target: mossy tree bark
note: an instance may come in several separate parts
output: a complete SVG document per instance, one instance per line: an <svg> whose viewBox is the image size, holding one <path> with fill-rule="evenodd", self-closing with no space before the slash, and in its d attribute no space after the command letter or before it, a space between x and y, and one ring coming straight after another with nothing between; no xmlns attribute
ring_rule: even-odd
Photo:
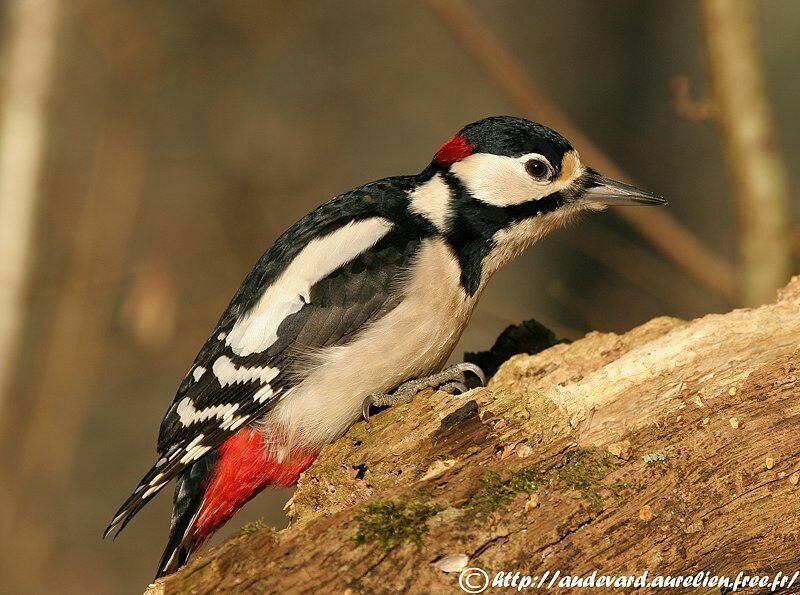
<svg viewBox="0 0 800 595"><path fill-rule="evenodd" d="M290 508L293 524L281 532L254 527L194 560L188 567L151 587L152 593L260 592L411 593L458 592L458 573L446 573L437 562L445 559L495 572L515 569L532 575L548 570L571 574L612 573L690 574L701 570L732 576L742 570L762 573L800 568L800 538L796 520L800 514L800 278L795 278L773 304L690 321L658 318L623 335L592 333L570 345L557 345L539 354L515 356L503 365L488 386L460 396L421 394L412 403L376 414L369 425L360 423L327 449L301 480Z"/></svg>

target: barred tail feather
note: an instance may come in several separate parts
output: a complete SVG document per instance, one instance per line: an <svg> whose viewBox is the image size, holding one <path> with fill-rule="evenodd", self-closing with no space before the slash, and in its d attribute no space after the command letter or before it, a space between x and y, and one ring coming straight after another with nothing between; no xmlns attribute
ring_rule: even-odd
<svg viewBox="0 0 800 595"><path fill-rule="evenodd" d="M169 538L156 572L156 579L174 572L187 563L192 553L200 547L206 539L225 523L248 501L267 486L289 486L295 483L302 472L310 466L318 455L318 451L292 451L285 460L277 461L269 454L263 430L253 427L245 427L229 437L215 450L201 455L196 461L178 469L175 464L181 462L176 454L167 455L142 479L137 488L120 509L105 532L104 537L116 528L118 534L141 508L160 491L173 476L177 476ZM184 453L185 449L175 452Z"/></svg>
<svg viewBox="0 0 800 595"><path fill-rule="evenodd" d="M195 529L196 523L204 498L205 490L209 479L217 462L217 457L214 453L210 453L196 462L186 469L179 475L176 485L173 508L168 541L157 568L155 579L174 572L185 564L194 550L201 546L207 535L198 535Z"/></svg>
<svg viewBox="0 0 800 595"><path fill-rule="evenodd" d="M154 474L155 467L144 477L135 490L120 507L107 527L104 531L103 536L104 539L114 531L114 540L139 511L156 495L160 492L169 480L167 479L154 485L150 485L150 481Z"/></svg>

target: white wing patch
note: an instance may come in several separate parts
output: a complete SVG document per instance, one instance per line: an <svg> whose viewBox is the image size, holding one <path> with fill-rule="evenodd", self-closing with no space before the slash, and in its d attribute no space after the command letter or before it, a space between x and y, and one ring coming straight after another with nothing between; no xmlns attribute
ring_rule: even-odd
<svg viewBox="0 0 800 595"><path fill-rule="evenodd" d="M197 366L193 371L193 377L195 381L195 382L199 381L203 375L206 371L206 368L205 368L201 366Z"/></svg>
<svg viewBox="0 0 800 595"><path fill-rule="evenodd" d="M310 285L305 290L305 294L296 294L290 297L280 297L281 301L274 301L262 312L246 316L242 321L248 320L247 324L236 322L226 342L230 345L235 354L242 356L264 351L277 340L277 331L280 324L287 317L298 312L310 299L307 293L310 289ZM260 308L262 302L259 302L256 311Z"/></svg>
<svg viewBox="0 0 800 595"><path fill-rule="evenodd" d="M217 358L212 366L212 371L222 387L238 383L257 381L262 385L253 395L253 399L259 403L264 403L276 394L269 384L281 371L277 368L263 366L259 367L238 366L228 357L223 355ZM220 428L226 430L234 430L248 420L247 416L233 416L240 408L240 403L225 403L211 406L201 409L196 408L191 398L185 396L177 405L176 412L181 422L185 427L217 417L220 421ZM203 447L197 447L197 437L185 449L186 453L181 459L181 463L198 458L210 450ZM207 371L199 365L192 373L196 381Z"/></svg>
<svg viewBox="0 0 800 595"><path fill-rule="evenodd" d="M241 416L239 417L233 417L226 421L219 426L223 429L226 429L232 431L242 425L249 418L246 416Z"/></svg>
<svg viewBox="0 0 800 595"><path fill-rule="evenodd" d="M392 229L393 224L385 218L377 217L359 221L354 221L325 236L311 240L292 261L279 277L265 292L251 311L237 321L225 339L236 355L244 356L264 351L276 341L278 327L285 318L299 311L310 299L309 294L314 284L373 246Z"/></svg>
<svg viewBox="0 0 800 595"><path fill-rule="evenodd" d="M142 499L147 499L151 495L157 492L165 486L167 482L163 482L153 486L146 490L142 496ZM140 486L143 487L145 486Z"/></svg>
<svg viewBox="0 0 800 595"><path fill-rule="evenodd" d="M237 383L243 383L257 380L263 384L269 383L281 371L277 368L269 367L254 367L236 366L231 359L224 355L217 358L214 362L212 369L219 382L222 387Z"/></svg>
<svg viewBox="0 0 800 595"><path fill-rule="evenodd" d="M185 448L185 455L180 459L179 463L186 464L198 459L211 450L211 446L203 446L199 444L204 437L204 434L198 434Z"/></svg>
<svg viewBox="0 0 800 595"><path fill-rule="evenodd" d="M258 391L253 395L253 399L261 403L265 402L268 399L274 395L273 391L270 385L267 384Z"/></svg>
<svg viewBox="0 0 800 595"><path fill-rule="evenodd" d="M189 397L184 397L177 406L176 411L179 416L181 423L186 426L215 417L225 420L231 419L233 414L239 408L239 404L225 404L207 407L199 410L195 408L193 403Z"/></svg>
<svg viewBox="0 0 800 595"><path fill-rule="evenodd" d="M194 461L200 458L212 449L210 446L195 446L194 448L186 452L186 453L180 460L180 464L186 464Z"/></svg>

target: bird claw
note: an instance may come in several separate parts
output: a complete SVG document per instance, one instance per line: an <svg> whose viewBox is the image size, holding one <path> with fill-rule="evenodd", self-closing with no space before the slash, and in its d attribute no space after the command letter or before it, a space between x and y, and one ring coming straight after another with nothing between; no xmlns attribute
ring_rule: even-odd
<svg viewBox="0 0 800 595"><path fill-rule="evenodd" d="M463 362L453 367L460 370L462 374L466 372L470 372L475 375L478 379L481 387L486 385L486 377L484 373L480 367L475 364L467 362Z"/></svg>
<svg viewBox="0 0 800 595"><path fill-rule="evenodd" d="M459 394L470 390L465 383L466 379L466 373L469 372L476 376L481 386L485 386L486 378L481 368L474 364L465 362L453 366L439 373L422 378L411 380L402 384L391 394L374 393L367 396L362 403L362 417L367 424L370 420L370 406L391 406L408 402L420 391L428 388L432 388L449 392L454 389Z"/></svg>
<svg viewBox="0 0 800 595"><path fill-rule="evenodd" d="M370 420L370 408L374 403L374 399L373 395L368 395L364 400L362 404L362 417L364 421L368 424Z"/></svg>

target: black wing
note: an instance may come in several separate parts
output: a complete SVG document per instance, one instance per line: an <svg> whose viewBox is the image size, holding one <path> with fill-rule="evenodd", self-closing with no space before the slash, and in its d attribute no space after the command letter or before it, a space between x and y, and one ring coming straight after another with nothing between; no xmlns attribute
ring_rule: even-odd
<svg viewBox="0 0 800 595"><path fill-rule="evenodd" d="M162 423L158 443L159 459L141 481L134 492L119 510L106 531L106 535L116 527L118 534L134 515L173 478L184 469L213 450L240 428L261 418L296 381L293 366L298 355L321 348L346 343L366 324L379 318L398 304L402 293L397 286L401 281L403 272L421 242L420 234L407 227L396 226L376 244L313 285L307 302L299 310L283 319L277 330L277 340L263 352L242 356L236 355L224 339L240 316L230 316L229 311L236 311L236 298L195 360ZM249 380L226 383L232 373Z"/></svg>

